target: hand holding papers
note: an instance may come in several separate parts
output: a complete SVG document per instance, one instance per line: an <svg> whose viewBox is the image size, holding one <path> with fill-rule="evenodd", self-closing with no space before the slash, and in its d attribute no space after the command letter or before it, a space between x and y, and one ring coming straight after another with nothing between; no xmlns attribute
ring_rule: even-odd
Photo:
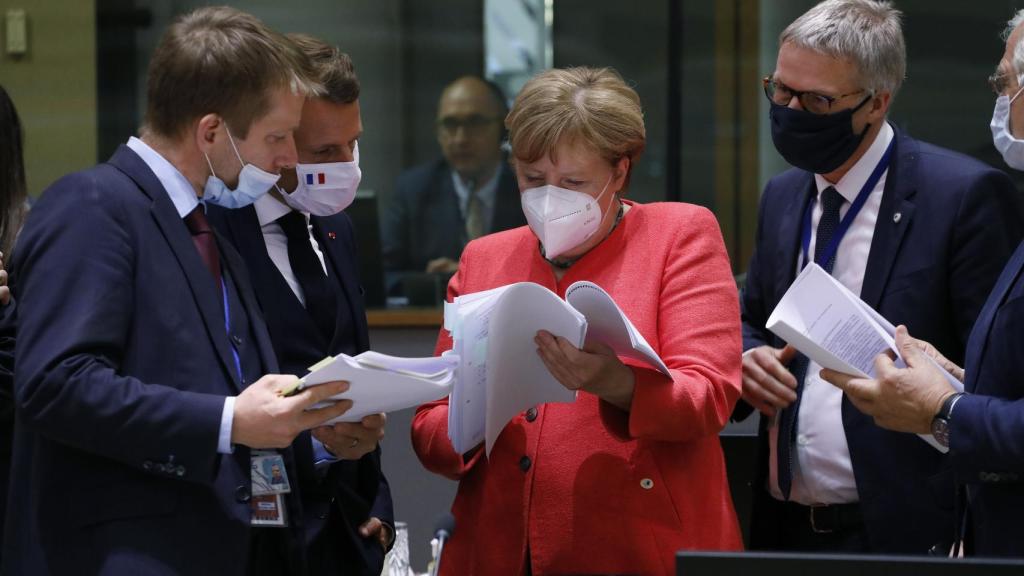
<svg viewBox="0 0 1024 576"><path fill-rule="evenodd" d="M445 327L452 333L454 353L462 359L449 402L449 437L456 451L464 454L483 440L488 454L503 427L518 413L540 403L574 401L575 394L563 386L550 374L537 354L534 337L540 329L565 339L579 348L589 339L604 342L619 355L644 361L667 375L669 370L607 293L591 282L577 282L568 288L565 302L548 289L533 283L524 282L459 297L445 308Z"/></svg>
<svg viewBox="0 0 1024 576"><path fill-rule="evenodd" d="M349 399L353 402L352 408L339 418L327 422L357 422L367 415L407 408L444 397L450 392L459 358L452 355L423 358L398 358L369 351L353 357L342 354L325 360L312 367L310 373L300 379L295 390L285 392L294 393L308 387L339 380L351 382L348 390L331 398L335 400Z"/></svg>
<svg viewBox="0 0 1024 576"><path fill-rule="evenodd" d="M896 366L906 367L895 344L895 330L894 326L813 262L808 265L792 284L768 320L767 328L822 366L842 373L871 378L875 377L874 359L877 355L888 351L897 359ZM963 391L963 384L940 368L947 379L958 391ZM929 435L921 435L927 442L941 451L947 451ZM928 356L923 356L930 361L935 362Z"/></svg>

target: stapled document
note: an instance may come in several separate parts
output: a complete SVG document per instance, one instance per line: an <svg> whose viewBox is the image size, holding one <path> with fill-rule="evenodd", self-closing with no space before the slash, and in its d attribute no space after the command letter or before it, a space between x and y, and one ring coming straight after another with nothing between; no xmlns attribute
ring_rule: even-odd
<svg viewBox="0 0 1024 576"><path fill-rule="evenodd" d="M767 328L821 366L843 373L865 377L875 378L874 359L880 353L891 351L897 359L896 366L906 367L895 346L895 327L814 262L806 266L787 291L768 319ZM940 371L958 391L963 391L963 384L936 364ZM920 435L925 441L942 452L948 452L930 435ZM934 364L934 359L924 356Z"/></svg>

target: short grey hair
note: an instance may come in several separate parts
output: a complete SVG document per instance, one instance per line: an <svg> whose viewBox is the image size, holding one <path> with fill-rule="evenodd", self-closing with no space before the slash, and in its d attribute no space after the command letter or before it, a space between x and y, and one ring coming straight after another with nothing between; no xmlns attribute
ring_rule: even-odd
<svg viewBox="0 0 1024 576"><path fill-rule="evenodd" d="M818 4L791 23L780 35L780 45L788 43L836 58L850 61L858 71L863 88L876 92L885 91L895 94L904 80L906 69L906 51L901 20L902 14L887 1L865 0L827 0Z"/></svg>
<svg viewBox="0 0 1024 576"><path fill-rule="evenodd" d="M1013 70L1019 78L1024 74L1024 42L1019 41L1014 49L1012 62ZM1021 9L1009 20L1005 29L1001 35L1001 39L1006 42L1020 24L1024 23L1024 9Z"/></svg>

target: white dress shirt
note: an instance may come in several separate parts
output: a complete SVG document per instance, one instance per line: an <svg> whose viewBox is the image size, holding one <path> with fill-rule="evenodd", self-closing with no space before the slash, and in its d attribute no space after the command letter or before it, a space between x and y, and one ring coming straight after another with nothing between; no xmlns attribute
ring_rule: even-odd
<svg viewBox="0 0 1024 576"><path fill-rule="evenodd" d="M803 505L852 503L859 500L841 413L842 391L819 377L821 366L813 361L809 361L797 417L790 499ZM887 169L876 184L838 246L832 272L832 276L855 294L860 295L867 262L887 176ZM822 215L821 193L832 185L845 200L840 210L840 219L844 216L878 164L895 133L886 121L862 158L835 184L831 184L820 175L814 175L818 193L812 216L809 254L815 254L817 225ZM782 500L777 473L777 442L778 428L777 424L770 429L769 488L775 498ZM805 261L801 248L798 268Z"/></svg>
<svg viewBox="0 0 1024 576"><path fill-rule="evenodd" d="M296 278L291 266L287 251L287 237L277 220L293 210L269 193L260 197L254 205L265 242L268 254L270 258L300 302L305 308L305 300L303 291ZM325 274L329 275L324 259L324 255L311 231L310 220L310 214L306 212L300 212L305 219L309 240Z"/></svg>

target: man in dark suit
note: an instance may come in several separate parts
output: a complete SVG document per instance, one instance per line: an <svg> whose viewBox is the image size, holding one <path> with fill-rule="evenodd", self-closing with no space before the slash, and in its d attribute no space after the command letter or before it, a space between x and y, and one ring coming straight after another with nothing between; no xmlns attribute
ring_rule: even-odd
<svg viewBox="0 0 1024 576"><path fill-rule="evenodd" d="M352 223L342 210L353 200L360 177L356 153L362 128L358 98L360 86L350 58L334 47L310 36L292 35L291 39L305 52L314 66L325 93L306 102L295 138L298 157L298 180L294 170L286 170L280 187L291 192L286 195L276 188L250 206L236 210L210 209L210 221L238 251L247 265L282 372L300 376L321 359L341 353L354 355L369 349L366 318L357 271L357 255ZM298 467L300 484L332 495L333 502L325 513L307 522L308 539L313 543L310 558L312 573L379 575L394 535L392 503L388 485L381 471L379 442L384 430L384 414L364 418L363 423L339 423L298 437L307 447Z"/></svg>
<svg viewBox="0 0 1024 576"><path fill-rule="evenodd" d="M961 360L971 328L995 279L1024 231L1021 204L1007 176L970 158L910 138L886 122L887 109L905 74L905 52L899 13L886 3L869 0L832 0L818 4L783 30L775 73L764 81L770 103L772 135L777 149L795 167L769 181L761 201L755 250L742 299L744 340L743 399L735 416L744 418L754 407L763 414L750 543L752 548L823 551L924 553L953 541L954 486L948 459L920 439L883 430L853 406L840 390L819 379L819 368L765 329L766 320L804 264L813 260L890 321L906 324Z"/></svg>
<svg viewBox="0 0 1024 576"><path fill-rule="evenodd" d="M264 193L281 169L297 162L291 134L298 125L305 96L319 89L308 62L296 46L249 15L227 7L200 9L177 20L162 37L150 64L146 118L140 138L131 138L108 162L61 179L44 192L23 229L11 268L12 290L19 297L15 379L16 425L3 572L9 574L306 574L307 544L301 531L306 519L329 507L329 498L292 485L290 493L257 494L250 477L260 448L293 479L302 453L295 436L345 412L349 401L312 411L307 408L347 387L338 381L288 397L281 395L297 378L275 374L278 363L238 254L211 231L200 200L238 206Z"/></svg>
<svg viewBox="0 0 1024 576"><path fill-rule="evenodd" d="M1024 320L1024 246L1022 242L1003 270L971 333L962 370L954 360L945 358L938 350L950 350L911 338L905 327L898 327L896 343L908 367L899 370L887 356L876 359L876 380L858 379L825 370L823 377L842 388L860 410L874 417L879 426L902 432L931 433L950 449L950 459L958 484L966 486L966 503L972 523L956 523L967 531L958 535L964 542L967 553L982 556L1024 556L1024 528L1019 517L1024 505L1024 342L1021 332ZM1019 47L1024 34L1024 9L1011 19L1004 34L1007 48L992 80L997 98L991 126L994 142L1008 166L1024 171L1024 101L1019 98L1023 88L1019 80L1024 72L1024 54ZM964 385L964 393L958 393L935 366L925 358L926 353Z"/></svg>
<svg viewBox="0 0 1024 576"><path fill-rule="evenodd" d="M503 121L507 113L507 105L499 87L475 75L457 79L444 89L439 103L436 134L444 157L413 168L399 175L394 195L383 222L383 253L385 270L389 273L389 284L393 284L396 273L407 272L451 274L455 272L463 248L468 241L482 235L525 225L517 183L501 148L504 137Z"/></svg>

